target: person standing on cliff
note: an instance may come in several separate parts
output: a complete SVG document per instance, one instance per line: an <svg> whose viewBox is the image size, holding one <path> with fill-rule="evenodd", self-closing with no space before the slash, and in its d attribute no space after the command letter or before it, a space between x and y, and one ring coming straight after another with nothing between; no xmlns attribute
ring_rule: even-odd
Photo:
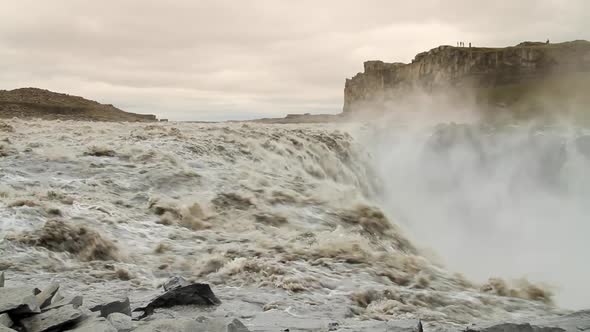
<svg viewBox="0 0 590 332"><path fill-rule="evenodd" d="M471 45L471 41L469 44L469 48L473 47Z"/></svg>

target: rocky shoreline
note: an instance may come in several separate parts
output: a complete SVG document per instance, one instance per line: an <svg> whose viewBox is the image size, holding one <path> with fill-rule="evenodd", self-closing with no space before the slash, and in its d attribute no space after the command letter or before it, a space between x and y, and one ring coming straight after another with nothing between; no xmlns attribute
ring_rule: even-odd
<svg viewBox="0 0 590 332"><path fill-rule="evenodd" d="M464 328L439 325L423 325L421 321L414 319L364 322L363 326L347 326L337 321L330 322L320 327L312 322L292 321L281 321L280 315L267 317L268 328L250 330L245 322L231 315L220 317L211 314L209 318L203 308L212 310L221 303L208 284L192 283L181 277L172 277L162 284L160 293L141 304L132 305L128 296L122 294L118 296L104 295L71 295L54 282L44 287L40 288L30 286L20 287L5 285L5 275L3 271L0 275L0 332L55 332L59 331L126 332L134 331L143 332L195 332L200 331L223 332L274 331L388 331L411 332L438 331L489 332L577 332L590 330L590 310L575 312L567 315L550 317L527 321L484 323L474 323ZM190 314L183 317L168 318L158 313L163 308L182 311Z"/></svg>

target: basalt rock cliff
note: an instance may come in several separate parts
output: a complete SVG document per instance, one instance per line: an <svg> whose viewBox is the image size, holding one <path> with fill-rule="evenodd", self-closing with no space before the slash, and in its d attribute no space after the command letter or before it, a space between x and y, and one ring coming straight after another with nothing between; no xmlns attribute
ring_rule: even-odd
<svg viewBox="0 0 590 332"><path fill-rule="evenodd" d="M52 120L60 119L65 120L102 121L126 121L130 122L157 121L156 116L148 114L138 114L123 111L111 105L103 104L83 98L36 88L23 88L12 90L0 90L0 118L10 118L14 117L23 118L36 118Z"/></svg>
<svg viewBox="0 0 590 332"><path fill-rule="evenodd" d="M590 82L590 42L580 40L555 44L532 42L525 42L512 47L498 48L440 46L429 51L418 54L411 63L387 63L380 61L368 61L364 63L364 71L345 81L343 113L349 114L369 109L387 111L397 102L412 91L419 91L426 94L444 91L459 92L460 96L470 95L477 103L504 107L517 106L528 110L535 109L539 104L539 95L554 101L557 97L568 100L586 98L588 93L584 91ZM530 102L536 98L536 102Z"/></svg>

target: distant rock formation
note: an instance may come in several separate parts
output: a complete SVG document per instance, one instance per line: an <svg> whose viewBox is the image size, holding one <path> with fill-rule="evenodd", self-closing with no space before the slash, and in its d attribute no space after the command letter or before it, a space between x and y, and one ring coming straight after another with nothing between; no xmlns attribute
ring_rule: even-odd
<svg viewBox="0 0 590 332"><path fill-rule="evenodd" d="M531 91L539 89L549 90L549 94L555 91L555 87L562 84L546 84L556 78L560 80L567 76L568 82L572 82L567 88L580 88L590 81L590 42L581 40L555 44L531 42L525 42L512 47L499 48L440 46L429 51L418 54L410 64L387 63L380 61L368 61L364 63L364 71L345 81L343 113L348 114L367 108L387 110L387 103L397 101L410 91L416 89L428 93L451 88L455 91L469 90L480 103L499 105L503 107L521 102L524 95L530 95Z"/></svg>
<svg viewBox="0 0 590 332"><path fill-rule="evenodd" d="M64 94L36 88L22 88L13 90L0 90L0 118L10 118L14 117L23 118L38 118L52 120L58 119L67 120L100 121L125 121L132 122L157 121L156 116L148 114L140 114L125 112L111 105L101 104L95 101L85 99L81 97Z"/></svg>

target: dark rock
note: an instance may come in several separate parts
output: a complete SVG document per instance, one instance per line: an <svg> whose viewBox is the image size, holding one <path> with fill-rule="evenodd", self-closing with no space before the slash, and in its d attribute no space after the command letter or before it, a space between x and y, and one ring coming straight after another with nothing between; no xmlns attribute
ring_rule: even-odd
<svg viewBox="0 0 590 332"><path fill-rule="evenodd" d="M122 297L118 298L112 297L108 297L100 296L102 297L86 298L85 300L85 304L91 311L96 312L100 312L100 316L106 318L111 314L116 312L131 316L131 311L130 302L128 297Z"/></svg>
<svg viewBox="0 0 590 332"><path fill-rule="evenodd" d="M70 305L48 311L22 319L20 322L25 328L26 332L39 332L55 330L71 324L75 323L83 317L82 312Z"/></svg>
<svg viewBox="0 0 590 332"><path fill-rule="evenodd" d="M209 331L201 324L196 321L188 319L166 319L160 320L152 321L145 325L139 327L133 332L190 332Z"/></svg>
<svg viewBox="0 0 590 332"><path fill-rule="evenodd" d="M0 287L4 287L5 281L5 277L4 272L1 272L0 275Z"/></svg>
<svg viewBox="0 0 590 332"><path fill-rule="evenodd" d="M134 329L134 325L132 320L131 317L121 313L113 313L109 315L107 319L115 329L119 332L128 332L133 330Z"/></svg>
<svg viewBox="0 0 590 332"><path fill-rule="evenodd" d="M328 331L336 331L338 329L339 325L337 322L330 322L328 325ZM423 331L418 331L421 332Z"/></svg>
<svg viewBox="0 0 590 332"><path fill-rule="evenodd" d="M50 305L53 298L59 288L59 284L55 283L52 283L45 289L40 293L36 295L38 305L42 309L47 306Z"/></svg>
<svg viewBox="0 0 590 332"><path fill-rule="evenodd" d="M0 288L0 313L8 312L15 315L35 313L39 313L40 312L35 295L38 294L38 289L34 288L23 287L21 288Z"/></svg>
<svg viewBox="0 0 590 332"><path fill-rule="evenodd" d="M180 276L176 276L169 278L163 285L164 290L167 291L178 288L186 286L190 284L186 279Z"/></svg>
<svg viewBox="0 0 590 332"><path fill-rule="evenodd" d="M165 293L158 296L146 305L135 309L134 311L143 311L143 314L137 319L141 319L152 314L155 308L166 308L178 305L216 305L222 303L214 294L208 284L196 283L169 290Z"/></svg>
<svg viewBox="0 0 590 332"><path fill-rule="evenodd" d="M109 323L104 317L91 317L91 318L84 320L76 325L73 329L67 331L74 332L118 332L116 328Z"/></svg>
<svg viewBox="0 0 590 332"><path fill-rule="evenodd" d="M240 321L237 319L233 319L227 326L227 332L249 332L248 328Z"/></svg>
<svg viewBox="0 0 590 332"><path fill-rule="evenodd" d="M0 326L4 326L9 327L13 326L14 323L13 322L9 315L6 313L2 313L4 314L0 314Z"/></svg>
<svg viewBox="0 0 590 332"><path fill-rule="evenodd" d="M45 311L58 308L67 305L71 305L76 309L80 307L83 303L83 297L81 296L68 297L64 298L60 295L61 298L56 300L54 295L54 301L48 306L42 309L42 311Z"/></svg>

